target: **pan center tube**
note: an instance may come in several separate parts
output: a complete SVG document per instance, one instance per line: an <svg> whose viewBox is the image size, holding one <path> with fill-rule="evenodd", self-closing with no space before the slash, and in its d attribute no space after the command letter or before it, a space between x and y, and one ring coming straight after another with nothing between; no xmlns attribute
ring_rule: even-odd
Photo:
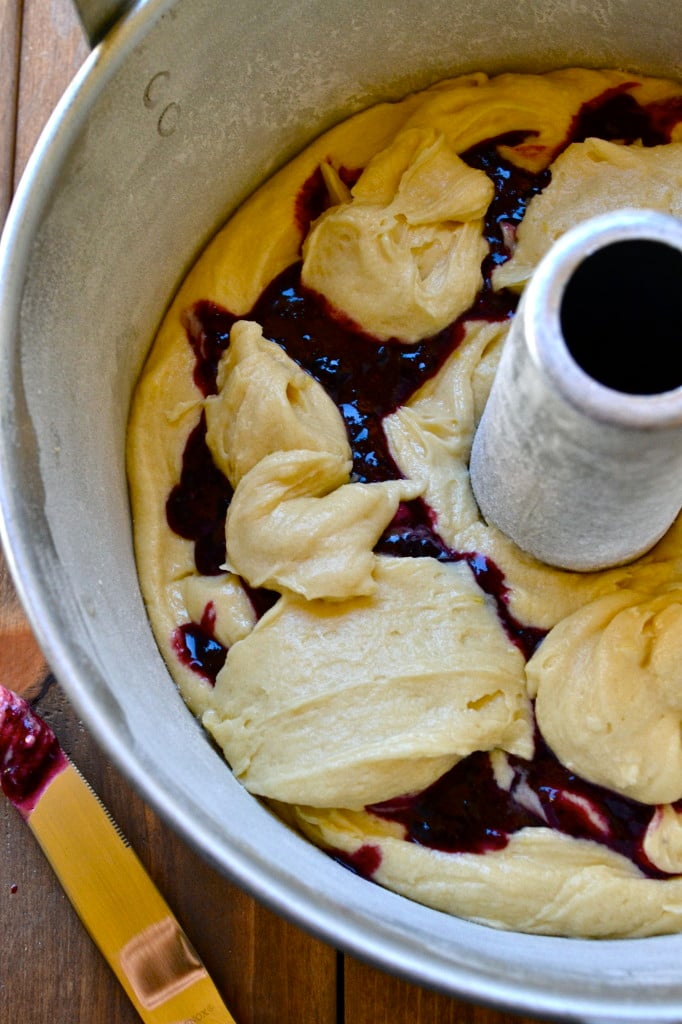
<svg viewBox="0 0 682 1024"><path fill-rule="evenodd" d="M472 488L484 518L511 538L521 549L552 566L585 572L625 563L648 551L666 533L682 506L682 223L673 217L645 210L622 210L588 220L562 236L541 261L525 290L509 332L493 387L473 443L470 467Z"/></svg>
<svg viewBox="0 0 682 1024"><path fill-rule="evenodd" d="M640 238L612 243L587 256L577 268L565 286L560 311L561 330L569 352L580 367L592 378L607 387L632 395L653 395L682 387L682 253L667 243Z"/></svg>

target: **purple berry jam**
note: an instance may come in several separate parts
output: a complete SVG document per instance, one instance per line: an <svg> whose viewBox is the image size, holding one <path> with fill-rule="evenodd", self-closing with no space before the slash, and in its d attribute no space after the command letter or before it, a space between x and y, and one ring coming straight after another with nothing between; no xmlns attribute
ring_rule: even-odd
<svg viewBox="0 0 682 1024"><path fill-rule="evenodd" d="M213 602L209 602L205 608L200 623L189 622L181 625L174 630L172 637L172 646L180 662L190 668L213 686L226 660L227 650L214 636L216 612Z"/></svg>
<svg viewBox="0 0 682 1024"><path fill-rule="evenodd" d="M319 382L336 403L346 424L353 456L353 480L371 482L398 479L401 474L390 453L381 422L435 375L462 340L467 320L504 321L514 314L518 298L508 291L493 292L491 279L494 268L510 258L517 228L531 199L545 188L552 177L549 170L533 174L500 157L499 146L532 145L533 132L518 131L485 141L461 155L465 162L486 172L496 187L483 227L490 250L482 265L483 286L469 310L446 329L420 343L405 345L394 340L381 344L331 310L323 298L302 287L300 262L292 265L270 283L246 317L260 323L264 333ZM664 877L645 857L642 839L656 810L591 784L563 768L538 735L534 759L508 758L513 775L509 789L498 786L488 753L471 754L425 791L371 806L370 813L401 824L409 841L443 851L483 853L504 848L513 832L529 827L548 827L569 835L596 841L629 858L647 877ZM224 522L233 490L210 459L203 418L187 440L180 480L169 496L166 515L171 529L194 542L198 572L218 574L225 559ZM513 641L529 659L545 632L516 620L509 612L509 592L502 573L490 559L480 553L451 551L439 535L434 512L419 500L402 504L375 549L379 553L401 557L432 557L444 562L466 561L482 590L494 600L500 619ZM645 106L637 102L634 82L607 91L582 106L554 158L570 143L593 137L652 146L670 141L673 127L682 119L682 100L678 97ZM194 381L204 395L215 394L218 364L237 316L207 300L198 302L185 316L184 326L195 357ZM213 683L227 653L213 635L213 623L205 612L201 624L189 623L175 631L173 640L179 659ZM303 236L327 203L323 180L318 170L302 188L296 207L297 223ZM352 855L328 851L356 873L370 878L380 865L380 849L368 843ZM278 596L246 589L259 616ZM358 172L343 171L342 178L351 185Z"/></svg>
<svg viewBox="0 0 682 1024"><path fill-rule="evenodd" d="M302 238L306 236L312 223L316 219L328 208L330 204L328 191L321 168L318 167L304 184L297 197L295 211L295 219ZM360 171L342 167L337 169L337 173L342 182L350 189L360 176Z"/></svg>
<svg viewBox="0 0 682 1024"><path fill-rule="evenodd" d="M28 817L38 803L42 794L53 779L68 766L68 761L53 731L34 711L26 701L0 685L0 786L7 797L23 816Z"/></svg>
<svg viewBox="0 0 682 1024"><path fill-rule="evenodd" d="M220 305L204 300L190 310L185 311L182 321L188 340L195 356L194 383L204 396L215 394L217 390L216 382L218 365L221 356L229 344L230 331L237 318L228 314Z"/></svg>
<svg viewBox="0 0 682 1024"><path fill-rule="evenodd" d="M508 290L492 291L492 275L496 267L511 258L516 231L532 198L543 190L552 178L549 170L534 173L519 168L499 154L499 146L515 147L523 143L534 133L522 132L509 132L494 139L483 142L462 153L462 159L471 167L484 171L495 185L494 195L485 215L484 234L490 250L482 263L483 287L471 310L465 314L466 319L504 320L513 314L518 303L518 296Z"/></svg>
<svg viewBox="0 0 682 1024"><path fill-rule="evenodd" d="M253 588L242 579L242 586L250 602L257 619L259 619L272 607L280 597L279 593L263 587Z"/></svg>
<svg viewBox="0 0 682 1024"><path fill-rule="evenodd" d="M378 869L381 863L381 851L378 846L371 844L364 844L352 853L337 850L329 851L332 858L354 873L369 880Z"/></svg>
<svg viewBox="0 0 682 1024"><path fill-rule="evenodd" d="M504 848L512 834L523 828L547 827L577 838L593 840L627 857L648 877L667 877L654 867L644 853L643 840L655 811L654 807L630 800L584 780L560 764L538 734L535 755L531 762L509 755L508 762L513 772L510 789L500 787L495 778L489 755L479 751L464 759L423 792L369 806L367 810L382 818L402 824L408 840L430 848L453 853L483 853Z"/></svg>
<svg viewBox="0 0 682 1024"><path fill-rule="evenodd" d="M387 527L375 548L375 552L400 557L432 557L441 562L466 562L483 592L493 598L501 622L507 634L528 660L546 634L545 630L523 625L512 615L508 607L510 594L502 572L490 558L478 552L457 552L448 547L436 531L434 512L420 499L401 504L391 524Z"/></svg>
<svg viewBox="0 0 682 1024"><path fill-rule="evenodd" d="M672 129L682 118L682 99L678 97L644 106L639 104L632 90L637 88L637 83L621 84L585 103L575 117L569 132L569 142L581 142L591 137L631 144L639 140L647 147L664 144L670 141Z"/></svg>
<svg viewBox="0 0 682 1024"><path fill-rule="evenodd" d="M166 503L166 515L168 524L175 533L194 542L196 568L203 575L219 575L226 556L225 547L225 519L233 491L227 479L215 465L206 442L206 422L203 412L199 423L190 434L185 447L180 480L171 491Z"/></svg>

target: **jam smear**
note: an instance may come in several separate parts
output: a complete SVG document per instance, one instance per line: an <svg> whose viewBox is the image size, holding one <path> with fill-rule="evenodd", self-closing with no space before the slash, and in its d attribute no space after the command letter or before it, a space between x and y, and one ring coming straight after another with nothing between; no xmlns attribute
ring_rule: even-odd
<svg viewBox="0 0 682 1024"><path fill-rule="evenodd" d="M354 873L366 879L370 879L380 866L381 862L381 851L378 846L371 844L364 844L352 853L338 850L328 850L332 858Z"/></svg>
<svg viewBox="0 0 682 1024"><path fill-rule="evenodd" d="M225 540L225 521L227 510L233 494L233 490L228 480L216 466L206 442L206 420L203 412L200 421L190 434L184 449L180 481L171 491L166 503L166 514L168 525L178 535L194 542L195 562L198 571L203 575L216 575L220 573L226 557Z"/></svg>
<svg viewBox="0 0 682 1024"><path fill-rule="evenodd" d="M190 621L181 625L174 630L171 639L172 646L180 662L194 671L213 686L226 661L228 650L215 636L216 609L212 601L206 605L200 623ZM251 588L242 580L242 585L259 620L276 602L281 595L265 588Z"/></svg>
<svg viewBox="0 0 682 1024"><path fill-rule="evenodd" d="M494 184L494 196L484 217L484 236L489 246L489 252L482 263L483 287L468 316L490 320L504 320L516 311L519 296L507 289L492 291L492 275L496 267L508 260L512 254L516 231L532 198L543 190L552 179L549 169L534 173L519 167L499 154L499 146L516 147L536 133L517 131L506 133L476 145L461 154L461 159L471 167L485 172Z"/></svg>
<svg viewBox="0 0 682 1024"><path fill-rule="evenodd" d="M682 105L679 97L654 104L649 107L640 105L630 91L637 84L631 82L622 84L585 103L575 117L569 133L569 142L581 142L588 138L593 137L630 144L640 140L644 146L655 146L670 141L670 134L674 125L682 116Z"/></svg>
<svg viewBox="0 0 682 1024"><path fill-rule="evenodd" d="M393 519L374 548L376 553L398 557L431 557L441 562L454 561L454 553L445 543L436 530L435 515L432 510L420 497L411 501L400 503Z"/></svg>
<svg viewBox="0 0 682 1024"><path fill-rule="evenodd" d="M195 365L193 375L194 383L205 397L217 393L217 373L219 360L229 344L229 334L238 317L229 314L222 306L207 300L201 300L191 309L184 312L182 322L189 343L195 355Z"/></svg>
<svg viewBox="0 0 682 1024"><path fill-rule="evenodd" d="M281 594L263 587L252 587L243 579L241 583L247 597L248 597L257 619L260 619L266 612L272 608L279 598Z"/></svg>
<svg viewBox="0 0 682 1024"><path fill-rule="evenodd" d="M460 342L462 335L455 325L421 342L408 345L392 342L381 344L330 316L325 302L305 289L300 280L300 263L289 268L266 289L253 311L254 318L262 325L265 336L278 343L291 358L321 384L336 404L345 422L353 455L353 476L357 481L370 482L400 478L401 474L391 457L381 420L406 402L422 383L436 374L447 358Z"/></svg>
<svg viewBox="0 0 682 1024"><path fill-rule="evenodd" d="M405 829L405 838L420 845L450 853L472 852L482 853L503 848L508 843L509 835L525 827L538 824L538 818L513 801L508 793L497 785L488 753L476 752L461 761L429 787L418 794L401 797L367 806L366 810L383 819L400 823Z"/></svg>
<svg viewBox="0 0 682 1024"><path fill-rule="evenodd" d="M650 103L645 107L650 125L648 138L654 139L653 145L672 141L673 130L682 120L682 97L675 96L659 101Z"/></svg>
<svg viewBox="0 0 682 1024"><path fill-rule="evenodd" d="M30 815L50 782L68 766L68 761L53 731L36 713L26 701L0 685L0 788L15 807L26 817Z"/></svg>
<svg viewBox="0 0 682 1024"><path fill-rule="evenodd" d="M173 648L181 663L190 668L212 685L215 685L218 674L223 667L227 656L227 648L215 638L215 629L216 611L213 602L209 602L204 610L200 623L191 622L185 623L176 628L172 635Z"/></svg>
<svg viewBox="0 0 682 1024"><path fill-rule="evenodd" d="M510 789L501 788L497 783L489 755L484 752L476 752L458 763L451 770L422 792L367 806L367 810L383 819L400 823L405 828L405 838L420 845L450 853L483 853L504 848L514 833L529 827L547 827L574 837L595 841L627 857L649 878L669 877L654 867L644 853L643 842L646 831L655 813L655 808L623 797L580 778L561 765L538 734L533 761L508 755L508 764L513 773Z"/></svg>
<svg viewBox="0 0 682 1024"><path fill-rule="evenodd" d="M527 626L519 622L511 613L508 606L510 593L505 581L504 575L491 558L479 552L459 552L448 547L437 532L434 513L421 498L400 504L396 514L375 547L377 553L399 557L431 557L442 563L466 562L482 590L494 600L499 618L509 637L528 661L546 634L546 630Z"/></svg>
<svg viewBox="0 0 682 1024"><path fill-rule="evenodd" d="M494 599L499 617L509 637L521 651L527 661L547 634L547 630L524 625L511 614L508 605L510 593L505 581L504 575L494 561L487 556L476 552L467 552L456 556L454 560L465 560L471 569L479 585L484 592Z"/></svg>
<svg viewBox="0 0 682 1024"><path fill-rule="evenodd" d="M303 239L307 235L313 222L330 206L329 194L321 168L319 166L302 186L296 199L295 210L295 221ZM353 187L360 175L360 170L342 167L335 170L341 180L349 189Z"/></svg>

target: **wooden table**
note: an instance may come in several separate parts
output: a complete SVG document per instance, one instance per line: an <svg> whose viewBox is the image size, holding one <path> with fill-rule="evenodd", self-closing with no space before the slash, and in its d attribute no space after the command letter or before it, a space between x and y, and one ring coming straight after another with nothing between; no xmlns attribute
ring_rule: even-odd
<svg viewBox="0 0 682 1024"><path fill-rule="evenodd" d="M0 554L0 682L29 696L116 818L184 926L217 983L238 1024L383 1024L523 1024L523 1019L443 997L395 979L339 953L271 913L208 867L140 800L97 748L51 675L25 621ZM4 1024L133 1024L138 1018L109 969L83 929L25 824L6 800L0 798L0 1021ZM43 124L88 51L70 0L0 0L0 224L4 219L14 189Z"/></svg>

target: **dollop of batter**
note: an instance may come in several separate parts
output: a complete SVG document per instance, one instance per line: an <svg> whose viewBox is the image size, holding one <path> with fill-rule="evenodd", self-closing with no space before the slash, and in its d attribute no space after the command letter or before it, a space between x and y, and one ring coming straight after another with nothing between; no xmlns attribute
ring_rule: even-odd
<svg viewBox="0 0 682 1024"><path fill-rule="evenodd" d="M206 441L216 464L235 488L244 476L265 457L274 453L301 450L326 453L345 463L350 462L351 452L342 417L324 390L312 377L301 370L275 343L264 338L259 324L239 320L231 331L230 344L220 361L217 378L217 395L207 398L205 405L207 427Z"/></svg>
<svg viewBox="0 0 682 1024"><path fill-rule="evenodd" d="M227 754L234 772L251 791L289 803L357 808L427 786L474 750L502 749L530 757L533 747L530 706L525 690L523 657L505 634L493 610L483 596L465 564L441 565L432 558L398 559L382 557L375 568L375 594L341 603L308 601L286 593L243 642L231 648L203 721Z"/></svg>
<svg viewBox="0 0 682 1024"><path fill-rule="evenodd" d="M519 226L515 251L511 259L496 269L494 277L496 287L522 288L543 256L565 231L599 212L605 213L625 208L652 209L678 217L682 216L682 143L646 147L639 145L624 146L598 138L588 138L584 142L571 144L552 164L552 181L550 186L530 204L526 217Z"/></svg>
<svg viewBox="0 0 682 1024"><path fill-rule="evenodd" d="M346 200L334 205L315 222L303 245L302 283L323 295L333 306L380 340L398 338L410 343L445 328L471 305L482 282L480 265L488 249L482 235L482 218L493 197L494 185L483 171L468 167L453 151L442 134L415 128L400 132L393 143L371 160Z"/></svg>
<svg viewBox="0 0 682 1024"><path fill-rule="evenodd" d="M569 69L541 75L466 75L355 115L323 135L254 193L217 235L185 280L161 326L134 397L128 436L128 466L140 581L157 643L188 705L214 737L236 777L311 840L380 883L412 899L495 927L582 937L644 936L682 929L682 524L679 520L656 546L633 564L587 575L559 570L533 560L482 519L469 484L468 457L519 294L553 241L576 222L622 205L682 214L682 87L674 82L606 70ZM328 335L363 354L355 362L322 342ZM299 324L295 349L288 350L285 320ZM384 449L367 447L372 429Z"/></svg>
<svg viewBox="0 0 682 1024"><path fill-rule="evenodd" d="M676 584L652 595L623 588L594 600L555 625L526 667L529 694L536 699L536 717L542 734L562 762L586 778L642 802L652 804L672 803L682 798L682 666L680 640L682 633L682 586Z"/></svg>

